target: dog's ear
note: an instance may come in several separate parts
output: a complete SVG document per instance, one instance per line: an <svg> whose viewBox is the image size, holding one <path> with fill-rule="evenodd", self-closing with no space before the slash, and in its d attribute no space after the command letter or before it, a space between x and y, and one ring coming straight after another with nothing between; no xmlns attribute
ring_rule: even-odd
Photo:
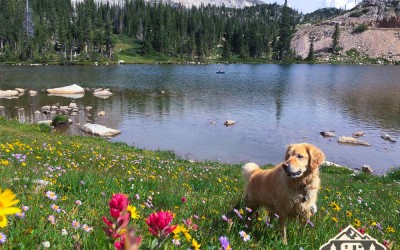
<svg viewBox="0 0 400 250"><path fill-rule="evenodd" d="M289 145L287 148L285 156L285 159L283 160L287 161L289 158L292 151L292 145Z"/></svg>
<svg viewBox="0 0 400 250"><path fill-rule="evenodd" d="M318 169L318 168L325 160L325 155L320 149L313 145L309 145L308 153L309 153L310 160L310 164L311 170L313 170Z"/></svg>

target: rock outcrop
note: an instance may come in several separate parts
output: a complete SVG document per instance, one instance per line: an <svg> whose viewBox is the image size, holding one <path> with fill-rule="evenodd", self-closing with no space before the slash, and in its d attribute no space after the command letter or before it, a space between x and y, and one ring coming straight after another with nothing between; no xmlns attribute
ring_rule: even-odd
<svg viewBox="0 0 400 250"><path fill-rule="evenodd" d="M355 56L359 58L380 59L386 60L389 62L400 62L400 6L394 4L395 1L365 0L355 8L339 16L313 25L309 24L300 25L296 27L297 31L294 35L292 41L292 47L298 56L305 58L308 56L311 40L313 40L314 46L314 52L318 61L326 62L332 60L332 53L328 52L332 45L332 39L336 24L338 24L340 33L338 46L340 47L339 53L335 56L339 62L347 60L351 57ZM367 29L364 31L357 32L357 27L362 26Z"/></svg>

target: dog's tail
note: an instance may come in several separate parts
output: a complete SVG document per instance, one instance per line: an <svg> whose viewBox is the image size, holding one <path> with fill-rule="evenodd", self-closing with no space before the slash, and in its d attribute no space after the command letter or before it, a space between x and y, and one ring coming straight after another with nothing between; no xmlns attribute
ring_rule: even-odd
<svg viewBox="0 0 400 250"><path fill-rule="evenodd" d="M257 164L253 163L246 163L242 168L242 174L245 181L248 182L251 176L255 170L259 169L259 166Z"/></svg>

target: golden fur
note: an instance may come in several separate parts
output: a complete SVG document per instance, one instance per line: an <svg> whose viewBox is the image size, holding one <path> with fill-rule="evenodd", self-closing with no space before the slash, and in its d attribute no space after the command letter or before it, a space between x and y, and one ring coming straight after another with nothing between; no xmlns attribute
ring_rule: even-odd
<svg viewBox="0 0 400 250"><path fill-rule="evenodd" d="M273 168L264 170L259 168L255 163L248 163L243 166L243 176L246 182L245 192L246 206L256 210L260 206L268 208L273 217L275 212L279 217L282 237L285 244L287 243L286 228L285 223L287 219L296 218L305 221L309 220L311 215L316 212L316 204L318 191L320 187L319 166L325 161L325 156L323 152L315 146L306 143L294 144L288 146L284 162L277 165Z"/></svg>

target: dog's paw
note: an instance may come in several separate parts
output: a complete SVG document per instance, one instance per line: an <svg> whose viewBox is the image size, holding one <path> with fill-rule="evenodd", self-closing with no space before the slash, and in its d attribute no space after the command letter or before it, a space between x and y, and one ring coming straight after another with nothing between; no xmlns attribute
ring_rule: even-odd
<svg viewBox="0 0 400 250"><path fill-rule="evenodd" d="M311 214L313 215L317 212L317 208L316 204L312 204L310 207Z"/></svg>

